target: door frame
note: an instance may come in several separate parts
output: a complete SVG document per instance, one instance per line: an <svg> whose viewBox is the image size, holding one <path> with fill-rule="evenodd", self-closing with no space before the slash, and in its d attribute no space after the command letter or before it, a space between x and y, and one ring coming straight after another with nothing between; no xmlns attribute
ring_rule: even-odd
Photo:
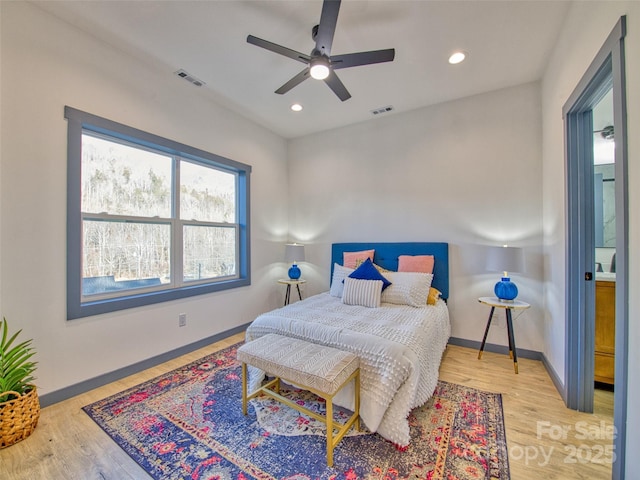
<svg viewBox="0 0 640 480"><path fill-rule="evenodd" d="M565 123L566 225L567 230L565 287L566 291L565 366L564 401L569 408L589 412L593 412L593 395L595 307L595 244L593 218L593 140L592 109L607 91L612 87L615 131L615 173L616 181L615 196L616 218L616 335L614 413L615 436L613 440L614 455L612 479L624 479L626 436L628 366L628 203L626 93L624 52L624 38L626 34L626 17L622 16L563 107L563 115ZM593 280L587 280L586 276L590 272Z"/></svg>

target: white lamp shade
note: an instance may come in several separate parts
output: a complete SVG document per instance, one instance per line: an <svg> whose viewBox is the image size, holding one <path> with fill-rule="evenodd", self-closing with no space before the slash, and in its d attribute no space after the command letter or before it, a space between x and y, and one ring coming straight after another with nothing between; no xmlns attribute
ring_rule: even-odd
<svg viewBox="0 0 640 480"><path fill-rule="evenodd" d="M522 248L505 246L503 247L489 247L486 260L486 268L490 271L515 272L524 272L524 252Z"/></svg>
<svg viewBox="0 0 640 480"><path fill-rule="evenodd" d="M295 263L300 262L305 260L305 256L304 245L295 243L291 244L286 244L285 249L285 261L289 263Z"/></svg>

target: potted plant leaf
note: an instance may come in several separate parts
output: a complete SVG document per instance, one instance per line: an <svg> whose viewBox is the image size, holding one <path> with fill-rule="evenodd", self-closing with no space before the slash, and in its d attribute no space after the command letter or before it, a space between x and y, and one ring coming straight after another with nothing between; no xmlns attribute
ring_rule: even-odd
<svg viewBox="0 0 640 480"><path fill-rule="evenodd" d="M32 357L36 353L32 345L32 338L18 343L16 340L22 329L10 336L7 321L4 317L0 325L0 449L14 444L28 437L36 427L40 414L40 406L36 386L32 383L34 378L33 374L36 368L36 362L32 361Z"/></svg>

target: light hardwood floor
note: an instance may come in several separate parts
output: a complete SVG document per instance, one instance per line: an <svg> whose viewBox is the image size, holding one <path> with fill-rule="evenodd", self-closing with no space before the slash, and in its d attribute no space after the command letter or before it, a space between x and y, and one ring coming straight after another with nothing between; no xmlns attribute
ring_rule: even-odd
<svg viewBox="0 0 640 480"><path fill-rule="evenodd" d="M540 361L519 359L519 375L514 374L512 361L505 355L484 353L482 360L477 360L477 351L456 346L449 346L444 355L439 375L442 380L502 394L511 474L511 479L611 479L611 441L613 393L596 391L596 414L585 414L566 409ZM0 450L0 477L4 480L73 480L105 480L148 479L147 474L97 426L80 408L85 405L152 378L215 351L243 340L244 334L239 334L148 370L43 409L38 427L29 438L13 446Z"/></svg>

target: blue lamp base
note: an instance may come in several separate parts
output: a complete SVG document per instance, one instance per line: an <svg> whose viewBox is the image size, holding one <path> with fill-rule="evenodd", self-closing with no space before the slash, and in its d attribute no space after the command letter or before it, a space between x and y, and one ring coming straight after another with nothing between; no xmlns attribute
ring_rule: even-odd
<svg viewBox="0 0 640 480"><path fill-rule="evenodd" d="M301 276L301 270L294 262L288 271L289 278L292 280L298 280Z"/></svg>
<svg viewBox="0 0 640 480"><path fill-rule="evenodd" d="M518 294L518 290L516 285L512 282L511 282L509 277L502 277L501 281L497 282L494 288L494 292L497 298L501 300L508 301L512 301L516 298Z"/></svg>

